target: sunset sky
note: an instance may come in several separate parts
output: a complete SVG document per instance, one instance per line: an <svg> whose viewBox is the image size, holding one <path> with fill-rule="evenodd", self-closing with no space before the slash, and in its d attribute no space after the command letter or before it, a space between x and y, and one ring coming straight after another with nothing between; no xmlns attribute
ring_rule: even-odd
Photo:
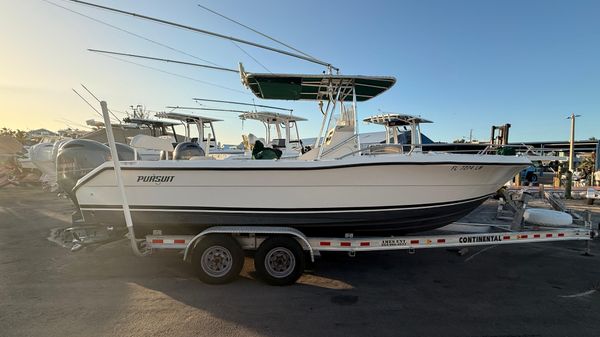
<svg viewBox="0 0 600 337"><path fill-rule="evenodd" d="M340 67L343 74L396 76L398 82L390 91L358 107L361 118L383 111L400 112L419 115L436 122L422 129L433 140L448 141L467 136L471 128L476 139L487 139L491 125L512 123L511 141L566 140L569 136L569 122L565 119L572 111L583 116L578 120L577 139L600 137L600 1L316 1L224 1L90 0L97 3L181 23L278 47L269 41L198 7L200 3L288 43L301 50ZM315 137L321 122L316 102L266 101L254 98L235 74L143 60L108 57L88 52L87 47L202 63L209 62L234 69L240 61L250 73L268 71L230 42L60 0L51 0L56 4L171 47L167 48L53 5L43 0L1 1L0 5L0 22L2 50L0 54L0 126L24 129L78 127L88 119L99 119L95 112L72 92L72 87L85 94L80 85L84 84L121 116L131 105L144 104L148 110L159 111L168 105L196 105L190 98L199 97L292 107L297 114L310 119L300 128L302 137ZM240 46L272 72L295 73L321 73L324 69L320 66L247 46ZM215 127L222 142L239 143L241 133L262 132L260 127L249 122L242 124L234 113L201 113L226 120ZM376 126L361 126L361 131L380 131ZM206 105L210 107L237 108L233 106ZM99 107L96 101L86 94L92 103Z"/></svg>

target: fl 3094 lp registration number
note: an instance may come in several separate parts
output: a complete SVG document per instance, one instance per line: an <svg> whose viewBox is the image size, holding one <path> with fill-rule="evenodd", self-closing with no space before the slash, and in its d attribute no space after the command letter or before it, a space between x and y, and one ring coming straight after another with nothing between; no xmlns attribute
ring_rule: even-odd
<svg viewBox="0 0 600 337"><path fill-rule="evenodd" d="M456 166L452 166L450 167L450 171L474 171L481 170L483 167L483 165L460 165Z"/></svg>

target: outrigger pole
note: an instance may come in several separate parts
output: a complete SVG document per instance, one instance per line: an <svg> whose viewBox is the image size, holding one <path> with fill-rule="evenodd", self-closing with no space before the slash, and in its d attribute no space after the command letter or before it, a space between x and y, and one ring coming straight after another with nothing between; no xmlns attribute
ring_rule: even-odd
<svg viewBox="0 0 600 337"><path fill-rule="evenodd" d="M335 67L330 63L310 57L263 45L253 42L209 31L202 29L165 20L144 15L113 8L96 4L78 0L67 0L72 2L89 6L109 11L132 16L138 18L156 22L199 33L216 37L244 44L263 49L289 56L324 66L329 69L333 69L339 72L339 68Z"/></svg>
<svg viewBox="0 0 600 337"><path fill-rule="evenodd" d="M171 109L175 109L192 110L213 111L227 112L242 113L246 113L249 111L239 110L226 109L210 108L195 107L175 106L167 106L164 108Z"/></svg>
<svg viewBox="0 0 600 337"><path fill-rule="evenodd" d="M212 102L219 103L233 104L250 106L274 109L286 111L293 112L293 109L284 108L265 105L261 105L257 104L240 102L233 101L219 100L209 99L197 98L193 98L193 100L198 101Z"/></svg>
<svg viewBox="0 0 600 337"><path fill-rule="evenodd" d="M208 65L204 64L194 63L169 59L140 55L137 54L125 53L110 51L94 49L87 49L88 51L97 53L115 55L152 60L185 65L192 66L207 68L217 70L239 73L239 71L235 69L226 68L222 67Z"/></svg>

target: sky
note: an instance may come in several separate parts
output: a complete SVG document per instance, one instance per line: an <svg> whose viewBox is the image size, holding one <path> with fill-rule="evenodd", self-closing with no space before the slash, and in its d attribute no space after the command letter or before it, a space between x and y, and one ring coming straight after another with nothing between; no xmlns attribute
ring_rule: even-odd
<svg viewBox="0 0 600 337"><path fill-rule="evenodd" d="M461 0L381 1L256 0L250 1L208 0L89 0L96 3L278 47L275 43L196 6L201 4L339 67L342 74L393 76L398 80L392 89L357 107L361 118L385 111L419 115L436 123L423 126L423 132L435 141L450 141L468 136L471 129L475 139L488 140L491 125L512 123L510 141L568 140L570 122L565 118L572 113L582 115L577 120L576 139L600 138L600 1L471 1ZM88 52L87 48L93 48L237 68L240 61L248 72L321 73L324 67L249 46L237 46L229 41L59 0L0 0L0 126L22 129L80 127L87 120L101 118L71 90L76 89L99 109L98 102L83 90L82 83L119 116L133 105L143 104L148 111L163 111L167 105L198 106L191 98L198 97L274 105L294 109L294 113L310 120L299 125L302 138L314 137L319 129L321 115L315 102L272 101L257 99L242 85L237 74L153 61L110 57ZM223 112L201 112L207 116L225 119L215 126L218 138L225 143L239 144L241 133L262 133L262 127L249 121L242 124L236 114ZM382 131L378 126L360 125L361 132ZM243 108L206 103L211 108ZM69 9L58 8L49 1Z"/></svg>

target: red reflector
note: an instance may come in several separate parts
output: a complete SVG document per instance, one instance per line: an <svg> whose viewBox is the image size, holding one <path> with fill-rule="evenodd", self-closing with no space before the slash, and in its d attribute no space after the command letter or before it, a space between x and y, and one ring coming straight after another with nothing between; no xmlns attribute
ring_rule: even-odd
<svg viewBox="0 0 600 337"><path fill-rule="evenodd" d="M351 242L342 242L339 244L343 247L349 247L351 246Z"/></svg>
<svg viewBox="0 0 600 337"><path fill-rule="evenodd" d="M413 244L418 244L419 242L419 240L411 240L410 243Z"/></svg>
<svg viewBox="0 0 600 337"><path fill-rule="evenodd" d="M320 242L320 246L329 246L332 244L329 242Z"/></svg>
<svg viewBox="0 0 600 337"><path fill-rule="evenodd" d="M564 237L565 234L563 233L558 233L558 237Z"/></svg>
<svg viewBox="0 0 600 337"><path fill-rule="evenodd" d="M174 242L176 244L185 244L185 240L183 239L175 239Z"/></svg>
<svg viewBox="0 0 600 337"><path fill-rule="evenodd" d="M152 243L157 244L162 244L163 242L163 240L161 239L154 239L153 238Z"/></svg>
<svg viewBox="0 0 600 337"><path fill-rule="evenodd" d="M521 235L521 238L524 239L528 238L528 235Z"/></svg>
<svg viewBox="0 0 600 337"><path fill-rule="evenodd" d="M503 240L510 240L510 236L503 236Z"/></svg>
<svg viewBox="0 0 600 337"><path fill-rule="evenodd" d="M361 241L360 246L370 246L370 242L362 242Z"/></svg>
<svg viewBox="0 0 600 337"><path fill-rule="evenodd" d="M444 239L439 239L438 238L437 243L444 243L447 241Z"/></svg>
<svg viewBox="0 0 600 337"><path fill-rule="evenodd" d="M549 233L547 234L546 235L547 239L548 238L553 236L553 234Z"/></svg>
<svg viewBox="0 0 600 337"><path fill-rule="evenodd" d="M540 234L534 234L534 238L540 238Z"/></svg>

